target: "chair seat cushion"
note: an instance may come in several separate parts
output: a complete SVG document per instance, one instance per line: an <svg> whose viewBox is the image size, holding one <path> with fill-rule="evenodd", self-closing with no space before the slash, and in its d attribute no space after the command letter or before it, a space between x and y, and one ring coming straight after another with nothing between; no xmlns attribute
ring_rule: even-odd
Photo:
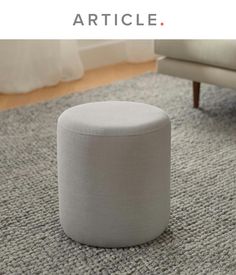
<svg viewBox="0 0 236 275"><path fill-rule="evenodd" d="M232 70L236 70L236 40L162 40L155 42L155 50L157 54L166 56L171 58L176 59L204 64L227 69Z"/></svg>

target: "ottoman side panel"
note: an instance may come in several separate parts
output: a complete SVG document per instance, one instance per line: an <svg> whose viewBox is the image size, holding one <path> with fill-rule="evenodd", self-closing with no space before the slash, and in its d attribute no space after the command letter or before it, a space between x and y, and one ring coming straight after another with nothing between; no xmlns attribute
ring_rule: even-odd
<svg viewBox="0 0 236 275"><path fill-rule="evenodd" d="M170 124L167 123L163 128L151 133L142 135L112 137L108 136L94 136L84 135L58 127L58 171L60 214L61 223L67 235L83 243L100 246L127 246L142 243L152 239L159 235L167 225L169 216L170 201L169 197L170 183Z"/></svg>

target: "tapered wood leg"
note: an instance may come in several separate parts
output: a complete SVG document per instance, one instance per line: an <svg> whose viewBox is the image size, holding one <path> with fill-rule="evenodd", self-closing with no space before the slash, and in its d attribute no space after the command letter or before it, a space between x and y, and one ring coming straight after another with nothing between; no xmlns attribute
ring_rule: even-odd
<svg viewBox="0 0 236 275"><path fill-rule="evenodd" d="M194 108L198 108L199 107L200 95L200 84L202 83L193 81L193 106Z"/></svg>

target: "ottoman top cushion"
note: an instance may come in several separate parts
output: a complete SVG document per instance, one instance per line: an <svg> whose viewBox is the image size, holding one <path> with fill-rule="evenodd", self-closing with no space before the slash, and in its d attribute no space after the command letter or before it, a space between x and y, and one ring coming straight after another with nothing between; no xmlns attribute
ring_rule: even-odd
<svg viewBox="0 0 236 275"><path fill-rule="evenodd" d="M102 102L95 102L78 105L64 111L60 116L58 120L58 126L70 131L76 132L80 134L102 136L116 136L139 135L149 133L157 130L170 123L170 121L166 113L159 108L151 105L136 102L120 101L106 101Z"/></svg>

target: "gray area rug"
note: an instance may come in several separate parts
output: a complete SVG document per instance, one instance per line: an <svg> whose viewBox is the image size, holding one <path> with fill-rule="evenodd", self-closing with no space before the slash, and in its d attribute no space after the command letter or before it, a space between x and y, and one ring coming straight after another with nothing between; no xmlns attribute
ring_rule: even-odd
<svg viewBox="0 0 236 275"><path fill-rule="evenodd" d="M235 199L236 169L236 91L203 85L201 109L197 110L192 108L191 81L149 73L137 78L96 89L80 94L75 94L48 102L7 111L0 113L0 274L116 274L236 274L235 244ZM94 248L74 242L64 234L59 223L58 210L56 156L56 124L58 115L68 107L87 102L105 100L127 100L144 102L158 106L169 113L172 123L172 164L171 187L171 216L169 226L161 236L152 242L140 246L124 249L112 249Z"/></svg>

